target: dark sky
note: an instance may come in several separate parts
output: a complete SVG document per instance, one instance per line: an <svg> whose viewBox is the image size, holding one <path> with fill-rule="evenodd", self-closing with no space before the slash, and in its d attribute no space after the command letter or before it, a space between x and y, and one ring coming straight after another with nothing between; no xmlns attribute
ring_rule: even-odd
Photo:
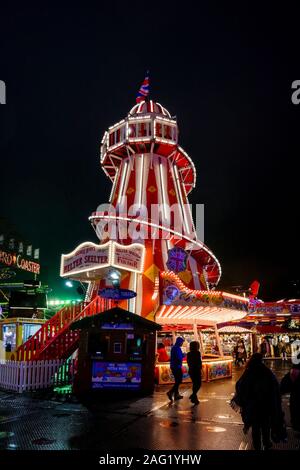
<svg viewBox="0 0 300 470"><path fill-rule="evenodd" d="M1 155L0 216L8 217L35 246L40 246L44 278L59 296L64 292L58 275L60 254L71 251L79 242L96 239L87 217L100 203L108 201L111 185L99 165L99 148L103 133L111 125L125 116L135 102L136 94L146 70L150 68L151 96L177 116L180 131L180 145L190 154L197 168L197 186L190 196L191 203L205 203L205 241L221 262L223 273L220 286L247 285L256 277L261 283L261 298L268 299L297 296L290 281L299 279L299 175L298 168L300 107L291 103L291 83L300 78L299 51L299 12L293 3L277 5L270 3L263 8L261 2L240 2L239 6L228 2L180 2L180 7L174 2L100 2L98 8L22 8L12 11L1 7L0 56L0 77L7 85L7 105L0 107L0 149Z"/></svg>

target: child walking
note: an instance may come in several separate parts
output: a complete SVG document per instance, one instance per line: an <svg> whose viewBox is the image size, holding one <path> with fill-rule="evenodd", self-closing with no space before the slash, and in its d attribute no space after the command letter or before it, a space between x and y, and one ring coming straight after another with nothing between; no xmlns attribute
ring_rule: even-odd
<svg viewBox="0 0 300 470"><path fill-rule="evenodd" d="M198 399L197 394L201 386L201 377L202 363L200 351L200 346L198 341L192 341L190 344L190 351L187 355L187 361L189 369L189 374L192 380L193 387L192 388L192 394L190 397L191 402L195 404L200 404Z"/></svg>

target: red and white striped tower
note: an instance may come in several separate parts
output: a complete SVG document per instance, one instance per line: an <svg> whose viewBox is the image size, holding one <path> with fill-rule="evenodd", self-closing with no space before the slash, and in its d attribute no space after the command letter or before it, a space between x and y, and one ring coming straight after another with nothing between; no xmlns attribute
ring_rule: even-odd
<svg viewBox="0 0 300 470"><path fill-rule="evenodd" d="M196 184L196 170L190 157L178 144L178 128L176 119L160 104L151 100L140 102L131 109L127 117L109 128L103 137L101 149L101 166L112 182L112 189L110 197L110 209L106 211L99 210L91 215L90 220L98 235L101 244L113 239L126 246L138 241L146 246L143 273L123 272L121 287L129 288L137 292L137 298L131 301L130 309L136 313L152 319L159 302L158 295L159 272L167 270L168 250L176 246L182 248L188 253L186 269L179 273L181 280L191 289L206 290L218 283L221 275L221 267L213 253L197 238L187 196ZM113 232L110 227L113 222L119 230ZM136 239L136 232L143 232L144 236Z"/></svg>

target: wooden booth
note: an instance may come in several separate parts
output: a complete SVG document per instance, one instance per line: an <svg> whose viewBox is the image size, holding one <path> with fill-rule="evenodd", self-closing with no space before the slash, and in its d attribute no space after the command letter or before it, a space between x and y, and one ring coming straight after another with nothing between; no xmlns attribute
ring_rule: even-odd
<svg viewBox="0 0 300 470"><path fill-rule="evenodd" d="M80 396L90 392L103 391L129 391L144 394L153 393L154 387L155 353L156 343L156 331L162 328L157 324L140 316L123 309L116 307L101 313L81 319L72 324L71 329L76 330L81 329L78 354L78 366L74 386L74 393Z"/></svg>

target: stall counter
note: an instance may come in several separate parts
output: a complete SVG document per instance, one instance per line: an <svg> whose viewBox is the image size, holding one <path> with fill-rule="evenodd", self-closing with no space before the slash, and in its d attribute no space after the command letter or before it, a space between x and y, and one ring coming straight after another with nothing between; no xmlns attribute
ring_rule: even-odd
<svg viewBox="0 0 300 470"><path fill-rule="evenodd" d="M232 366L233 360L231 356L223 356L205 355L202 360L202 381L207 382L220 379L232 377ZM157 362L155 369L155 379L158 384L170 384L174 382L173 376L171 371L169 362ZM188 373L188 366L185 360L182 367L183 373L183 383L187 383L192 382Z"/></svg>

